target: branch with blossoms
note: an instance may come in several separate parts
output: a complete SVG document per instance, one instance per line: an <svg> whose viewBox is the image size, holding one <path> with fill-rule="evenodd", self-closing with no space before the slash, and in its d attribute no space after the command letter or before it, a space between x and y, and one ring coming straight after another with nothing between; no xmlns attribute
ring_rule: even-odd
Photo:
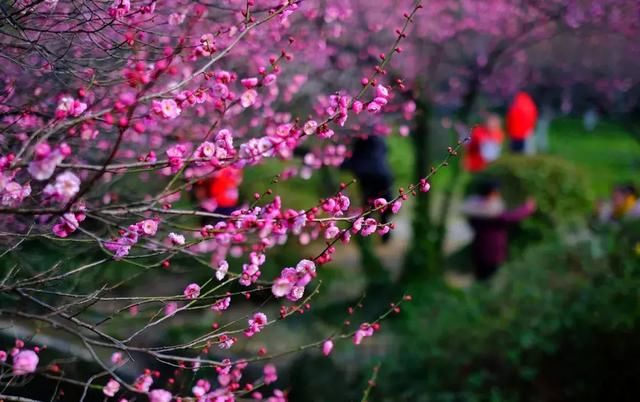
<svg viewBox="0 0 640 402"><path fill-rule="evenodd" d="M305 32L309 19L322 18L314 1L231 1L229 7L187 2L173 9L153 1L114 0L111 4L21 0L1 9L12 30L0 32L9 65L0 100L3 137L0 141L0 242L8 248L0 257L0 319L7 335L18 325L33 329L33 337L21 336L0 352L0 399L23 400L30 394L29 384L42 378L62 385L44 391L60 399L62 387L76 389L80 400L94 399L96 395L133 401L144 395L154 402L177 400L286 400L287 390L274 389L279 373L271 361L314 348L329 357L336 342L350 340L355 346L365 343L410 297L406 296L363 322L351 322L314 340L272 349L253 347L270 332L309 311L321 293L321 267L330 262L339 242L349 243L351 237L388 233L394 226L376 221L375 213L388 209L397 214L407 198L430 189L429 179L457 153L459 143L441 164L391 200L377 199L373 205L355 208L348 194L350 182L309 206L293 206L269 187L228 214L194 205L187 197L197 183L228 169L242 170L274 160L289 162L303 142L316 144L321 150L305 158L306 167L337 166L347 157L347 144L340 143L348 133L382 117L394 101L394 91L404 89L402 81L385 84L386 69L408 34L421 3L415 2L392 35L396 36L367 77L312 101L295 99L303 80L294 80L296 69L319 57L313 49L323 46L325 31ZM316 239L317 249L271 278L263 276L269 258L293 238L304 244ZM75 370L79 357L69 360L48 357L66 352L44 340L55 336L79 347L94 365L90 373ZM203 318L212 323L171 342L161 336L169 327L193 324ZM43 246L43 251L31 253L33 247Z"/></svg>

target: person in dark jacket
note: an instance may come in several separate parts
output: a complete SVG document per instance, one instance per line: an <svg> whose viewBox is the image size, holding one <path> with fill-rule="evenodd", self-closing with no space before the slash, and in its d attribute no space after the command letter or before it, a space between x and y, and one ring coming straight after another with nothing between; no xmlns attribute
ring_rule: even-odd
<svg viewBox="0 0 640 402"><path fill-rule="evenodd" d="M351 157L344 161L341 167L351 171L359 182L360 188L362 193L364 206L371 205L374 199L382 197L389 201L393 198L392 192L393 182L393 174L387 160L388 149L385 138L375 135L370 135L356 138L353 143ZM381 223L388 223L391 212L388 207L381 215ZM383 241L387 242L390 238L390 231L383 236Z"/></svg>
<svg viewBox="0 0 640 402"><path fill-rule="evenodd" d="M507 259L510 228L526 218L536 210L536 204L534 200L530 199L518 208L507 210L503 199L500 193L499 183L492 181L487 181L479 184L477 195L471 196L464 202L463 211L475 233L472 245L472 257L474 265L474 273L477 280L483 281L492 277L502 263Z"/></svg>

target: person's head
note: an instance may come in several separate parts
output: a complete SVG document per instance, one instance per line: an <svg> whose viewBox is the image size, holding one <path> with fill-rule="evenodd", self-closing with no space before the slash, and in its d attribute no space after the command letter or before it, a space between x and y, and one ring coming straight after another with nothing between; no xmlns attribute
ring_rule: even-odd
<svg viewBox="0 0 640 402"><path fill-rule="evenodd" d="M638 192L636 188L631 184L625 184L621 185L618 185L614 190L612 195L612 199L614 206L621 206L628 202L629 202L630 198L634 200L638 198Z"/></svg>
<svg viewBox="0 0 640 402"><path fill-rule="evenodd" d="M484 198L491 198L500 196L500 184L497 180L491 179L483 179L482 181L478 182L477 187L477 191L476 191L478 195Z"/></svg>
<svg viewBox="0 0 640 402"><path fill-rule="evenodd" d="M502 121L499 115L498 115L494 113L490 113L487 117L486 121L486 125L489 130L492 131L496 130L500 130L502 126Z"/></svg>

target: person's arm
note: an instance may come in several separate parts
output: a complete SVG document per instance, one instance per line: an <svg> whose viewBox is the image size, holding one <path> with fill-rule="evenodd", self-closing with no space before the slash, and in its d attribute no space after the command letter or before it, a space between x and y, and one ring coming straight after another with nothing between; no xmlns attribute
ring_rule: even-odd
<svg viewBox="0 0 640 402"><path fill-rule="evenodd" d="M521 206L515 209L508 211L504 213L500 216L500 220L506 223L517 223L523 220L529 216L534 212L536 208L536 204L534 200L529 200Z"/></svg>

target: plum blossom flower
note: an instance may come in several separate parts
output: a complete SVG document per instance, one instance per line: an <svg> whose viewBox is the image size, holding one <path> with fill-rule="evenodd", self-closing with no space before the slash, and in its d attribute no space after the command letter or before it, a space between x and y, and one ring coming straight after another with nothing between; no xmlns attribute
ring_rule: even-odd
<svg viewBox="0 0 640 402"><path fill-rule="evenodd" d="M219 339L219 341L218 345L220 349L229 349L236 343L237 339L238 338L228 336L226 335L221 335Z"/></svg>
<svg viewBox="0 0 640 402"><path fill-rule="evenodd" d="M264 313L258 312L253 315L253 317L248 320L249 327L243 332L247 337L251 337L260 332L264 327L267 323L267 317Z"/></svg>
<svg viewBox="0 0 640 402"><path fill-rule="evenodd" d="M157 233L158 225L158 221L154 219L146 219L129 226L125 232L118 238L105 242L105 248L114 253L114 259L117 260L121 259L128 255L132 246L136 244L141 236L153 236ZM54 233L56 228L54 227Z"/></svg>
<svg viewBox="0 0 640 402"><path fill-rule="evenodd" d="M8 356L6 351L2 350L0 350L0 363L2 363L6 362Z"/></svg>
<svg viewBox="0 0 640 402"><path fill-rule="evenodd" d="M382 108L384 106L388 103L389 96L389 92L387 88L380 84L376 86L376 93L375 97L367 106L367 110L371 113L378 113Z"/></svg>
<svg viewBox="0 0 640 402"><path fill-rule="evenodd" d="M63 214L58 220L58 222L53 226L52 230L55 235L59 237L64 238L68 237L71 233L75 232L79 227L81 222L86 218L85 214L81 211L77 212L71 212Z"/></svg>
<svg viewBox="0 0 640 402"><path fill-rule="evenodd" d="M371 113L378 113L381 109L382 107L383 106L378 103L374 102L372 102L367 105L367 111Z"/></svg>
<svg viewBox="0 0 640 402"><path fill-rule="evenodd" d="M307 220L306 212L304 211L299 211L294 220L291 230L293 234L300 234L303 228L306 226Z"/></svg>
<svg viewBox="0 0 640 402"><path fill-rule="evenodd" d="M328 139L332 137L335 133L328 125L324 124L323 123L316 131L317 135L321 138L324 139Z"/></svg>
<svg viewBox="0 0 640 402"><path fill-rule="evenodd" d="M272 293L277 297L283 297L288 295L292 289L294 285L290 280L282 277L278 277L274 282L272 286Z"/></svg>
<svg viewBox="0 0 640 402"><path fill-rule="evenodd" d="M428 192L430 189L430 184L425 178L421 178L419 182L419 188L421 192Z"/></svg>
<svg viewBox="0 0 640 402"><path fill-rule="evenodd" d="M318 126L318 123L314 120L309 120L304 124L303 131L306 135L310 135L314 133L316 130Z"/></svg>
<svg viewBox="0 0 640 402"><path fill-rule="evenodd" d="M80 180L72 171L65 171L57 176L54 184L48 184L42 192L56 201L65 202L73 198L77 194L80 189Z"/></svg>
<svg viewBox="0 0 640 402"><path fill-rule="evenodd" d="M267 402L287 402L286 394L282 391L278 389L275 389L273 395L267 399Z"/></svg>
<svg viewBox="0 0 640 402"><path fill-rule="evenodd" d="M241 276L239 280L239 283L244 286L248 286L257 281L261 274L260 270L260 266L265 263L265 258L264 254L252 252L250 255L250 264L243 264L243 271Z"/></svg>
<svg viewBox="0 0 640 402"><path fill-rule="evenodd" d="M151 375L149 374L141 374L136 380L134 384L134 386L138 391L143 392L148 392L150 387L153 383L153 379Z"/></svg>
<svg viewBox="0 0 640 402"><path fill-rule="evenodd" d="M226 275L228 271L229 265L227 261L223 260L219 262L218 267L216 271L216 278L220 281L222 281Z"/></svg>
<svg viewBox="0 0 640 402"><path fill-rule="evenodd" d="M20 184L14 181L10 181L3 186L4 187L0 186L0 203L5 206L14 207L20 205L24 200L27 197L31 194L31 187L28 183L24 185L20 185Z"/></svg>
<svg viewBox="0 0 640 402"><path fill-rule="evenodd" d="M265 86L269 86L273 84L275 82L277 78L275 74L269 74L265 76L263 80L263 85Z"/></svg>
<svg viewBox="0 0 640 402"><path fill-rule="evenodd" d="M114 18L120 19L124 16L130 11L131 7L130 0L114 0L112 5L108 11L110 16Z"/></svg>
<svg viewBox="0 0 640 402"><path fill-rule="evenodd" d="M324 342L322 346L322 352L324 356L329 356L334 346L332 340L329 339Z"/></svg>
<svg viewBox="0 0 640 402"><path fill-rule="evenodd" d="M111 356L110 360L112 364L118 364L122 362L123 360L123 356L121 352L114 352Z"/></svg>
<svg viewBox="0 0 640 402"><path fill-rule="evenodd" d="M387 204L388 203L386 199L382 198L378 198L374 200L374 208L379 209L384 208Z"/></svg>
<svg viewBox="0 0 640 402"><path fill-rule="evenodd" d="M191 283L185 288L183 293L186 299L196 299L198 298L200 294L200 290L201 290L199 285L195 283Z"/></svg>
<svg viewBox="0 0 640 402"><path fill-rule="evenodd" d="M194 154L195 157L201 159L210 159L216 156L216 147L214 143L206 141L199 145Z"/></svg>
<svg viewBox="0 0 640 402"><path fill-rule="evenodd" d="M353 339L354 344L356 345L360 345L363 339L363 338L372 336L374 333L374 327L367 323L363 323L360 327L355 333Z"/></svg>
<svg viewBox="0 0 640 402"><path fill-rule="evenodd" d="M168 157L172 173L177 173L181 169L184 164L184 160L186 156L187 150L186 145L182 144L177 144L167 149L166 153Z"/></svg>
<svg viewBox="0 0 640 402"><path fill-rule="evenodd" d="M63 119L69 116L73 117L77 117L83 113L87 108L87 104L74 99L74 98L67 96L62 97L57 107L55 115L57 119Z"/></svg>
<svg viewBox="0 0 640 402"><path fill-rule="evenodd" d="M219 98L223 100L228 98L230 94L230 92L226 84L220 83L216 83L211 87L210 94L215 98Z"/></svg>
<svg viewBox="0 0 640 402"><path fill-rule="evenodd" d="M211 388L211 384L207 381L203 379L199 379L196 383L196 384L192 389L192 393L198 398L200 398L204 396Z"/></svg>
<svg viewBox="0 0 640 402"><path fill-rule="evenodd" d="M173 13L169 15L168 19L169 25L174 26L180 25L184 22L186 15L187 14L181 13Z"/></svg>
<svg viewBox="0 0 640 402"><path fill-rule="evenodd" d="M277 381L277 372L276 367L272 364L268 364L263 367L264 378L264 383L267 385Z"/></svg>
<svg viewBox="0 0 640 402"><path fill-rule="evenodd" d="M169 239L173 245L184 245L185 243L185 239L184 235L178 234L171 232L168 236Z"/></svg>
<svg viewBox="0 0 640 402"><path fill-rule="evenodd" d="M364 222L364 218L363 217L359 217L353 222L352 229L353 227L353 232L356 233L360 231Z"/></svg>
<svg viewBox="0 0 640 402"><path fill-rule="evenodd" d="M314 262L309 260L302 260L297 264L296 268L284 268L281 272L280 276L274 282L272 286L272 293L277 297L286 297L292 301L296 301L303 297L305 285L306 287L316 275L316 267Z"/></svg>
<svg viewBox="0 0 640 402"><path fill-rule="evenodd" d="M18 352L13 358L13 374L17 376L24 375L35 372L39 362L39 358L37 354L32 350L25 349Z"/></svg>
<svg viewBox="0 0 640 402"><path fill-rule="evenodd" d="M325 231L325 239L329 240L335 238L340 232L340 230L332 221Z"/></svg>
<svg viewBox="0 0 640 402"><path fill-rule="evenodd" d="M402 202L398 200L396 201L394 201L391 205L391 210L393 214L397 214L400 210L402 206Z"/></svg>
<svg viewBox="0 0 640 402"><path fill-rule="evenodd" d="M54 150L46 143L40 143L35 148L35 152L34 159L29 164L27 170L35 180L47 180L52 176L58 164L60 164L65 158L71 154L71 148L65 143L62 144Z"/></svg>
<svg viewBox="0 0 640 402"><path fill-rule="evenodd" d="M250 77L252 78L246 78L241 80L241 84L247 89L250 89L255 88L258 84L259 83L258 78L254 77Z"/></svg>
<svg viewBox="0 0 640 402"><path fill-rule="evenodd" d="M158 228L158 224L157 220L151 219L146 219L146 220L139 222L136 224L139 230L138 231L140 235L153 236L157 233Z"/></svg>
<svg viewBox="0 0 640 402"><path fill-rule="evenodd" d="M352 105L352 109L356 115L360 114L362 111L364 107L362 102L357 100L355 101L354 101Z"/></svg>
<svg viewBox="0 0 640 402"><path fill-rule="evenodd" d="M148 393L150 402L169 402L173 399L173 395L168 391L163 389L156 389Z"/></svg>
<svg viewBox="0 0 640 402"><path fill-rule="evenodd" d="M119 390L120 389L120 385L116 380L112 379L110 379L107 384L103 387L103 394L109 397L113 397Z"/></svg>
<svg viewBox="0 0 640 402"><path fill-rule="evenodd" d="M164 312L165 316L170 316L175 314L175 313L178 309L178 304L175 302L169 302L165 307Z"/></svg>
<svg viewBox="0 0 640 402"><path fill-rule="evenodd" d="M164 99L161 101L154 100L152 103L152 111L156 114L164 118L169 120L177 118L181 114L182 110L178 105L175 100L171 99Z"/></svg>
<svg viewBox="0 0 640 402"><path fill-rule="evenodd" d="M330 106L326 109L327 113L335 118L338 125L343 127L348 117L349 96L340 95L331 95L330 98Z"/></svg>
<svg viewBox="0 0 640 402"><path fill-rule="evenodd" d="M226 297L216 301L211 307L212 310L217 312L221 312L225 310L230 306L231 299L230 297Z"/></svg>
<svg viewBox="0 0 640 402"><path fill-rule="evenodd" d="M360 234L365 237L368 236L372 234L376 231L377 227L377 223L374 218L369 218L365 220L361 230Z"/></svg>
<svg viewBox="0 0 640 402"><path fill-rule="evenodd" d="M211 56L217 50L214 44L214 37L212 33L208 33L202 35L200 39L200 45L196 49L196 53L200 54L205 57Z"/></svg>
<svg viewBox="0 0 640 402"><path fill-rule="evenodd" d="M257 91L253 89L249 89L242 94L240 99L241 101L241 105L245 108L247 108L255 104L257 100L258 95Z"/></svg>
<svg viewBox="0 0 640 402"><path fill-rule="evenodd" d="M239 278L239 283L244 286L249 286L253 283L255 283L261 274L260 270L258 265L252 263L250 264L243 264L243 270L240 280Z"/></svg>

